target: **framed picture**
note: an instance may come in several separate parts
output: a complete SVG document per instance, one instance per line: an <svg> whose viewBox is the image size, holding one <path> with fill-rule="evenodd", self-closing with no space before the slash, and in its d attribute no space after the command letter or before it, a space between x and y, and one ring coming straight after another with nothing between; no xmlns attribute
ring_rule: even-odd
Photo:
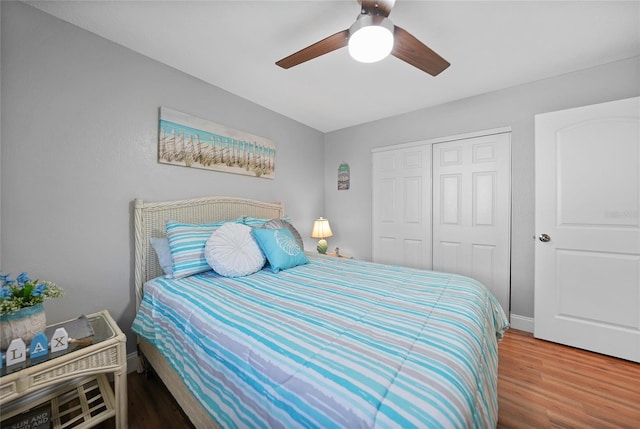
<svg viewBox="0 0 640 429"><path fill-rule="evenodd" d="M232 173L271 179L275 179L275 168L276 146L274 142L266 138L229 128L216 123L167 108L161 106L159 126L158 161L160 163Z"/></svg>

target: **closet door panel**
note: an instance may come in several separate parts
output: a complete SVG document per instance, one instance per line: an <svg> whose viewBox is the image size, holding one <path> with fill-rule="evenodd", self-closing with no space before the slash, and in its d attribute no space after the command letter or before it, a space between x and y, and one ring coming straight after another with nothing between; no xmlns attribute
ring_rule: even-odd
<svg viewBox="0 0 640 429"><path fill-rule="evenodd" d="M498 299L506 313L509 309L510 269L510 132L433 144L433 266L435 270L451 272L475 278L489 288Z"/></svg>
<svg viewBox="0 0 640 429"><path fill-rule="evenodd" d="M427 144L396 149L373 151L373 163L372 226L373 240L372 258L374 262L403 265L417 268L430 269L432 260L431 227L431 148Z"/></svg>

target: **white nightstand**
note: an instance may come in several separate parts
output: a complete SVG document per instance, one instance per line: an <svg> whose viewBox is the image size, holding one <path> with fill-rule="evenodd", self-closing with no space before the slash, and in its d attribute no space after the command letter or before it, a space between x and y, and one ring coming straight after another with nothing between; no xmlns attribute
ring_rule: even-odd
<svg viewBox="0 0 640 429"><path fill-rule="evenodd" d="M9 367L3 366L0 381L0 421L4 421L29 410L50 403L52 428L87 428L115 416L116 428L124 429L128 428L127 417L127 379L126 356L126 337L106 310L98 313L87 316L94 331L91 344L84 346L72 343L68 349L31 360ZM114 382L113 391L106 374L113 374ZM63 326L67 321L53 326Z"/></svg>
<svg viewBox="0 0 640 429"><path fill-rule="evenodd" d="M352 256L344 255L342 253L334 251L335 252L327 252L326 255L328 256L341 258L348 259L353 259L353 257Z"/></svg>

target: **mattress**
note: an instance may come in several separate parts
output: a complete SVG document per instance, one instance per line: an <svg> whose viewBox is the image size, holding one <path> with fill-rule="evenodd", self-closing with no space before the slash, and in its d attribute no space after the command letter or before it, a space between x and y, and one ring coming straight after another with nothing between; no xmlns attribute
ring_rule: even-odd
<svg viewBox="0 0 640 429"><path fill-rule="evenodd" d="M133 325L134 332L154 345L167 360L201 404L222 427L387 428L391 427L468 428L495 427L497 422L497 343L508 326L505 314L492 294L477 281L458 275L376 264L362 261L309 255L310 263L275 273L266 268L247 277L224 278L211 271L177 280L159 277L146 283L143 299Z"/></svg>

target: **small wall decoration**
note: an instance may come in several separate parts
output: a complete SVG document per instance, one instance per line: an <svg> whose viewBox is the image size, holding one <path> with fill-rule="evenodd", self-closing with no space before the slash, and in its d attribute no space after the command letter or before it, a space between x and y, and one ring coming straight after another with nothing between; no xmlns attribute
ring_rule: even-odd
<svg viewBox="0 0 640 429"><path fill-rule="evenodd" d="M350 169L349 164L345 163L341 163L338 169L338 190L348 190L350 185Z"/></svg>
<svg viewBox="0 0 640 429"><path fill-rule="evenodd" d="M274 142L266 138L229 128L204 119L199 118L164 107L160 107L158 159L159 163L169 164L272 179L275 179L275 166L276 146Z"/></svg>

